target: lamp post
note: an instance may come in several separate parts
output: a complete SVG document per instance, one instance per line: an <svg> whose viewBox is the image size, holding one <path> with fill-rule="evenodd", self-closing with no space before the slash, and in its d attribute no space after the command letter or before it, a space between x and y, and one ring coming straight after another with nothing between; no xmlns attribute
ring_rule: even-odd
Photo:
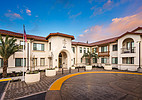
<svg viewBox="0 0 142 100"><path fill-rule="evenodd" d="M141 56L140 52L141 48L140 50L141 46L140 48L141 41L137 41L138 44L139 42L139 65L138 70L139 72L141 68L140 65L140 54Z"/></svg>

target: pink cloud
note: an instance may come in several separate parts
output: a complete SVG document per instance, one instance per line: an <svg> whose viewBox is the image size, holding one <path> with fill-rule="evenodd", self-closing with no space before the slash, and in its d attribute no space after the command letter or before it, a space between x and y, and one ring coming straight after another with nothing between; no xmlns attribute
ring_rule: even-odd
<svg viewBox="0 0 142 100"><path fill-rule="evenodd" d="M124 33L128 31L131 31L136 28L140 26L142 26L142 12L138 13L133 15L120 18L116 18L112 19L112 21L107 27L96 25L97 26L92 26L91 28L85 29L87 30L83 35L82 33L80 37L79 35L77 40L81 41L85 41L87 40L92 41L96 41L112 37L119 36L119 35Z"/></svg>
<svg viewBox="0 0 142 100"><path fill-rule="evenodd" d="M31 15L31 10L27 9L26 8L26 12L30 17Z"/></svg>
<svg viewBox="0 0 142 100"><path fill-rule="evenodd" d="M8 12L10 13L5 13L5 16L10 18L10 20L21 19L23 19L20 14L16 13L14 13Z"/></svg>

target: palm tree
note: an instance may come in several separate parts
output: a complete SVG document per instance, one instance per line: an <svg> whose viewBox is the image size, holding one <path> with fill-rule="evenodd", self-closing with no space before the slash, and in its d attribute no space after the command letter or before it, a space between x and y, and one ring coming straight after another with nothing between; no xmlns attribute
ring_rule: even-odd
<svg viewBox="0 0 142 100"><path fill-rule="evenodd" d="M98 58L98 55L96 53L92 53L88 51L88 53L84 53L84 56L83 54L82 58L86 57L84 58L88 58L89 64L90 66L91 64L91 58Z"/></svg>
<svg viewBox="0 0 142 100"><path fill-rule="evenodd" d="M19 45L17 45L14 43L18 40L13 37L9 39L9 38L8 34L5 39L5 42L1 35L0 34L0 39L1 43L0 48L0 55L3 59L3 63L4 61L3 66L3 75L2 73L3 77L7 77L7 72L8 62L8 58L12 55L19 50Z"/></svg>

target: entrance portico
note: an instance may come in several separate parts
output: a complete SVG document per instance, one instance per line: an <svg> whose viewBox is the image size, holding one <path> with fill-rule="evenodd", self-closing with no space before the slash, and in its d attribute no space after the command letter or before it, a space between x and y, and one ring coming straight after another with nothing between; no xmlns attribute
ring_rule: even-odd
<svg viewBox="0 0 142 100"><path fill-rule="evenodd" d="M50 51L49 52L49 57L47 58L53 58L52 59L52 61L50 61L50 59L49 60L50 64L49 66L53 68L57 67L58 68L64 68L69 69L69 66L70 68L73 64L73 52L71 46L72 41L74 38L73 36L59 33L53 34L55 33L50 33L47 38L48 39L48 43L49 47L48 45ZM51 65L53 66L50 66Z"/></svg>

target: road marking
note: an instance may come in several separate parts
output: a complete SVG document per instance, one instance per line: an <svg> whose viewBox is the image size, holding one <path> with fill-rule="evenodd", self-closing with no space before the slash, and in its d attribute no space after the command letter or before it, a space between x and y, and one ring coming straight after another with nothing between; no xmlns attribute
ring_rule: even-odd
<svg viewBox="0 0 142 100"><path fill-rule="evenodd" d="M7 81L13 80L11 78L7 78L5 79L0 79L0 82Z"/></svg>
<svg viewBox="0 0 142 100"><path fill-rule="evenodd" d="M48 90L60 90L63 83L65 81L70 78L74 76L85 74L94 73L111 73L109 74L113 73L126 74L138 75L142 75L142 73L138 73L128 72L118 72L104 71L94 71L90 72L84 72L78 73L67 75L58 79L52 84L51 85Z"/></svg>

